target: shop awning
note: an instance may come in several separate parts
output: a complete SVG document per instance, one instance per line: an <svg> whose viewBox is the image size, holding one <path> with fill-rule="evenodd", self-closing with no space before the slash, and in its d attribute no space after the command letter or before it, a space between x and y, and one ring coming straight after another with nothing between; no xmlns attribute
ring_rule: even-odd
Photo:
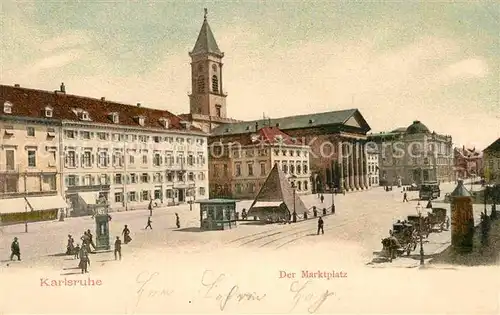
<svg viewBox="0 0 500 315"><path fill-rule="evenodd" d="M272 201L270 202L263 201L259 202L256 202L253 206L253 208L258 207L278 207L284 202L280 201Z"/></svg>
<svg viewBox="0 0 500 315"><path fill-rule="evenodd" d="M93 205L97 204L98 197L98 193L94 192L79 192L78 194L83 200L87 205Z"/></svg>
<svg viewBox="0 0 500 315"><path fill-rule="evenodd" d="M9 213L15 213L22 212L31 211L30 207L29 206L26 202L23 196L18 198L4 199L0 199L0 213L4 214Z"/></svg>
<svg viewBox="0 0 500 315"><path fill-rule="evenodd" d="M36 211L54 209L67 208L68 206L64 199L59 195L58 195L53 196L30 197L25 197L31 207L32 211Z"/></svg>

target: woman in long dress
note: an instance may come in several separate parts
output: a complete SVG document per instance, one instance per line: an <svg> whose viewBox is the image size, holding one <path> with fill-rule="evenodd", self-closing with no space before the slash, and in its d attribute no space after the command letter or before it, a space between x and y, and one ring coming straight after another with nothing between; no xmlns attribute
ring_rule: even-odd
<svg viewBox="0 0 500 315"><path fill-rule="evenodd" d="M84 273L88 273L88 265L90 265L90 260L88 256L88 252L86 248L82 246L80 253L80 262L79 266L82 272L82 274Z"/></svg>
<svg viewBox="0 0 500 315"><path fill-rule="evenodd" d="M130 230L129 230L127 225L126 224L122 232L122 235L124 235L124 244L127 244L132 240L130 236Z"/></svg>

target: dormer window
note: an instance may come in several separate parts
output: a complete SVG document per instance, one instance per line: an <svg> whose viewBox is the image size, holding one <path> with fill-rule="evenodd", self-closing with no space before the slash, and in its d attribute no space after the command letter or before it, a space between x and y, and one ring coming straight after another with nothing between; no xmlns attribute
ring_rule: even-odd
<svg viewBox="0 0 500 315"><path fill-rule="evenodd" d="M189 130L191 125L190 124L189 122L185 121L181 121L181 124L183 128Z"/></svg>
<svg viewBox="0 0 500 315"><path fill-rule="evenodd" d="M119 122L119 114L117 112L113 112L109 114L110 118L111 119L113 123L118 124Z"/></svg>
<svg viewBox="0 0 500 315"><path fill-rule="evenodd" d="M82 121L83 120L85 121L90 120L89 113L86 111L82 111L80 115Z"/></svg>
<svg viewBox="0 0 500 315"><path fill-rule="evenodd" d="M53 117L53 111L52 107L48 106L46 107L45 108L44 113L45 117L49 118Z"/></svg>
<svg viewBox="0 0 500 315"><path fill-rule="evenodd" d="M167 118L160 118L159 120L162 125L165 129L168 129L169 127L169 119Z"/></svg>
<svg viewBox="0 0 500 315"><path fill-rule="evenodd" d="M4 103L4 105L3 112L8 114L12 113L12 108L13 104L7 101L7 102Z"/></svg>
<svg viewBox="0 0 500 315"><path fill-rule="evenodd" d="M144 126L145 122L145 116L136 116L136 120L137 122L140 126Z"/></svg>

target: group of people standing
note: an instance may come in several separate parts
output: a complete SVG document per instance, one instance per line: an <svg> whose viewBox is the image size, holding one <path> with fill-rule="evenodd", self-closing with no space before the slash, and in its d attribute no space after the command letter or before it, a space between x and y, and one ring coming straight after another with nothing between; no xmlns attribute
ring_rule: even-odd
<svg viewBox="0 0 500 315"><path fill-rule="evenodd" d="M72 235L68 235L67 248L66 255L73 255L75 259L79 259L79 267L83 273L88 273L88 266L90 266L90 261L89 254L93 253L92 248L95 252L96 248L92 234L89 228L86 232L85 230L82 236L81 235L82 247L77 243L75 247L75 242Z"/></svg>

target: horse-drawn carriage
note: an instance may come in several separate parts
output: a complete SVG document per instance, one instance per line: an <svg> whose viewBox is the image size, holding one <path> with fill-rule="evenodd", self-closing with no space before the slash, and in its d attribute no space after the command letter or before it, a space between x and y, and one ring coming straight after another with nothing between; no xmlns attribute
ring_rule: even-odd
<svg viewBox="0 0 500 315"><path fill-rule="evenodd" d="M448 230L450 225L450 218L446 215L447 211L445 208L432 208L432 212L430 212L424 217L420 217L415 215L411 215L407 217L409 222L413 224L417 232L419 231L427 238L432 231L438 230L440 233L444 230ZM422 226L419 225L422 220Z"/></svg>
<svg viewBox="0 0 500 315"><path fill-rule="evenodd" d="M395 258L404 254L410 255L411 251L415 250L417 243L415 231L414 227L412 224L404 222L399 222L394 224L393 223L393 228L390 232L390 236L382 240L383 250L388 256L390 261Z"/></svg>

